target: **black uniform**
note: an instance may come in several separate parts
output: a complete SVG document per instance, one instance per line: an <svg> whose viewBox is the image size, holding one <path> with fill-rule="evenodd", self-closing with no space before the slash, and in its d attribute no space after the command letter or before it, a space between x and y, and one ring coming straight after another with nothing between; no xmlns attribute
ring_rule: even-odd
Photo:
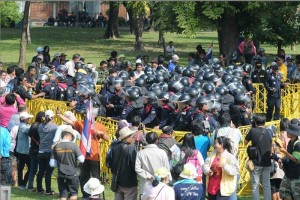
<svg viewBox="0 0 300 200"><path fill-rule="evenodd" d="M125 103L125 105L120 116L113 118L117 120L121 120L125 119L129 122L131 122L132 117L136 115L142 116L144 112L144 108L143 99L141 96L140 98L134 101L129 102Z"/></svg>
<svg viewBox="0 0 300 200"><path fill-rule="evenodd" d="M123 91L116 92L118 91L111 92L109 91L108 90L104 96L105 101L106 101L104 105L112 104L115 106L112 108L107 108L106 106L106 116L109 117L117 117L121 115L123 110L125 106L124 95L122 92Z"/></svg>
<svg viewBox="0 0 300 200"><path fill-rule="evenodd" d="M222 96L221 103L221 113L229 112L229 107L233 102L234 104L234 97L230 94L227 93L226 95Z"/></svg>
<svg viewBox="0 0 300 200"><path fill-rule="evenodd" d="M265 83L268 73L265 70L261 69L257 70L257 69L252 73L251 78L253 83Z"/></svg>
<svg viewBox="0 0 300 200"><path fill-rule="evenodd" d="M268 75L264 85L265 85L267 92L268 90L267 99L267 107L268 105L266 116L266 121L271 121L272 119L273 112L275 106L274 120L278 120L280 116L280 112L281 96L281 88L284 88L284 84L282 82L281 84L280 78L281 77L277 76L272 72L272 73Z"/></svg>
<svg viewBox="0 0 300 200"><path fill-rule="evenodd" d="M229 113L231 117L233 124L237 127L242 126L251 125L251 122L250 117L247 111L246 112L246 107L242 105L239 105L231 104L229 107L230 110Z"/></svg>
<svg viewBox="0 0 300 200"><path fill-rule="evenodd" d="M157 115L158 112L156 111L159 109L157 105L158 104L156 104L149 103L145 105L144 114L142 118L143 121L141 122L147 127L152 128L158 125L159 123L159 121Z"/></svg>
<svg viewBox="0 0 300 200"><path fill-rule="evenodd" d="M255 94L256 92L256 90L253 86L251 78L244 76L242 79L242 83L247 91L248 92L252 92L252 94Z"/></svg>
<svg viewBox="0 0 300 200"><path fill-rule="evenodd" d="M174 116L175 119L171 122L173 122L172 125L173 129L179 131L188 131L190 130L190 126L191 120L192 110L191 106L187 106L186 108L181 111L180 110L177 114L176 112Z"/></svg>
<svg viewBox="0 0 300 200"><path fill-rule="evenodd" d="M159 128L161 129L165 126L170 124L172 113L174 109L168 104L164 104L162 107L161 111L158 118L159 118Z"/></svg>

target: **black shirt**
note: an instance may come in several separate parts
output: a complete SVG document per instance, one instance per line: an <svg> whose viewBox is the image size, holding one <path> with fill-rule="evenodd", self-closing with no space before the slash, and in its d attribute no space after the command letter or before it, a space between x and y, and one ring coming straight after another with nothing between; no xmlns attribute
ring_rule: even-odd
<svg viewBox="0 0 300 200"><path fill-rule="evenodd" d="M284 171L287 178L294 179L298 179L300 175L299 168L300 170L300 166L299 164L292 161L288 159L286 159L284 163L287 163L285 164L284 165ZM299 140L296 140L292 141L290 140L287 147L287 152L291 154L296 151L299 152L300 152L300 144Z"/></svg>
<svg viewBox="0 0 300 200"><path fill-rule="evenodd" d="M271 153L272 137L269 129L258 127L260 128L251 128L249 132L246 136L245 139L252 142L252 146L258 147L257 148L258 152L258 156L257 159L253 160L253 161L255 165L264 167L271 166Z"/></svg>
<svg viewBox="0 0 300 200"><path fill-rule="evenodd" d="M267 76L268 75L266 71L261 69L259 70L255 70L252 74L251 78L253 83L265 83Z"/></svg>
<svg viewBox="0 0 300 200"><path fill-rule="evenodd" d="M32 98L32 97L25 89L22 85L18 85L16 89L16 93L20 95L20 96L25 102L25 99L27 99L31 100Z"/></svg>

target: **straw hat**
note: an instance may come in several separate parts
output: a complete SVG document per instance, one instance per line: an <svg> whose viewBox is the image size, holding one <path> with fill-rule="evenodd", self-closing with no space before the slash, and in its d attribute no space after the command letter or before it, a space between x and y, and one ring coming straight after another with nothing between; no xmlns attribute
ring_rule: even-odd
<svg viewBox="0 0 300 200"><path fill-rule="evenodd" d="M84 185L84 191L92 196L100 194L104 191L104 187L97 178L90 178L88 182Z"/></svg>
<svg viewBox="0 0 300 200"><path fill-rule="evenodd" d="M183 170L180 174L179 176L186 179L194 179L198 176L197 171L194 165L190 163L188 163L184 165L184 169Z"/></svg>
<svg viewBox="0 0 300 200"><path fill-rule="evenodd" d="M131 130L130 131L129 127L126 127L122 128L119 132L119 138L117 139L121 140L133 134L134 133L136 132Z"/></svg>

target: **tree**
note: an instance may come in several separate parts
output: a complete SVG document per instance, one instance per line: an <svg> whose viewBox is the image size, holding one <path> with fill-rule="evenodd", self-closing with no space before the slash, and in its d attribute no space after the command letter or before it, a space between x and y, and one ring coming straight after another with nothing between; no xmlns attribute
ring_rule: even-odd
<svg viewBox="0 0 300 200"><path fill-rule="evenodd" d="M5 2L0 2L0 12L1 18L0 16L1 22L0 20L1 26L2 27L14 27L14 24L19 22L21 19L21 14L19 13L19 9L17 4L16 2L8 1L9 2L3 1Z"/></svg>
<svg viewBox="0 0 300 200"><path fill-rule="evenodd" d="M109 16L107 27L104 36L104 38L108 39L111 38L118 38L120 37L119 32L118 16L119 12L119 8L120 2L116 2L110 1L109 4Z"/></svg>
<svg viewBox="0 0 300 200"><path fill-rule="evenodd" d="M26 1L25 4L24 12L23 17L23 23L21 36L20 47L19 62L19 66L25 68L26 66L26 50L27 44L29 40L28 40L30 36L29 35L29 17L30 5L30 1Z"/></svg>

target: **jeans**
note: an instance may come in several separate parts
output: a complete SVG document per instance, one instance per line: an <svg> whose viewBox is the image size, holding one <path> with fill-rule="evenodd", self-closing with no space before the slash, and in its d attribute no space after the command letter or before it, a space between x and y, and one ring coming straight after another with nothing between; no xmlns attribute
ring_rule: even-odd
<svg viewBox="0 0 300 200"><path fill-rule="evenodd" d="M270 177L270 173L271 167L269 166L270 167L255 166L253 171L250 173L252 190L252 199L255 200L260 199L259 191L260 181L261 179L262 183L264 192L264 200L271 200L271 194Z"/></svg>
<svg viewBox="0 0 300 200"><path fill-rule="evenodd" d="M80 179L80 183L81 189L83 196L83 198L88 198L90 195L83 190L84 185L86 184L91 177L96 178L100 180L100 163L99 161L85 160L83 164L81 165L80 172L81 170Z"/></svg>
<svg viewBox="0 0 300 200"><path fill-rule="evenodd" d="M29 172L31 168L30 156L26 154L18 154L18 185L20 186L24 186L24 188L27 184L28 179L29 175ZM28 169L27 170L27 171L23 177L23 172L25 165L26 165Z"/></svg>
<svg viewBox="0 0 300 200"><path fill-rule="evenodd" d="M53 168L49 165L51 153L39 153L38 157L38 161L39 169L37 176L37 188L38 192L42 192L43 191L42 182L44 175L45 177L46 192L51 192L51 177L53 170Z"/></svg>
<svg viewBox="0 0 300 200"><path fill-rule="evenodd" d="M34 179L36 175L38 168L38 162L37 155L39 154L35 153L33 153L30 155L31 161L31 168L29 174L28 185L28 189L33 189L33 185Z"/></svg>
<svg viewBox="0 0 300 200"><path fill-rule="evenodd" d="M240 177L239 173L237 176L236 188L234 192L229 198L229 200L237 200L237 196L236 192L237 190Z"/></svg>

